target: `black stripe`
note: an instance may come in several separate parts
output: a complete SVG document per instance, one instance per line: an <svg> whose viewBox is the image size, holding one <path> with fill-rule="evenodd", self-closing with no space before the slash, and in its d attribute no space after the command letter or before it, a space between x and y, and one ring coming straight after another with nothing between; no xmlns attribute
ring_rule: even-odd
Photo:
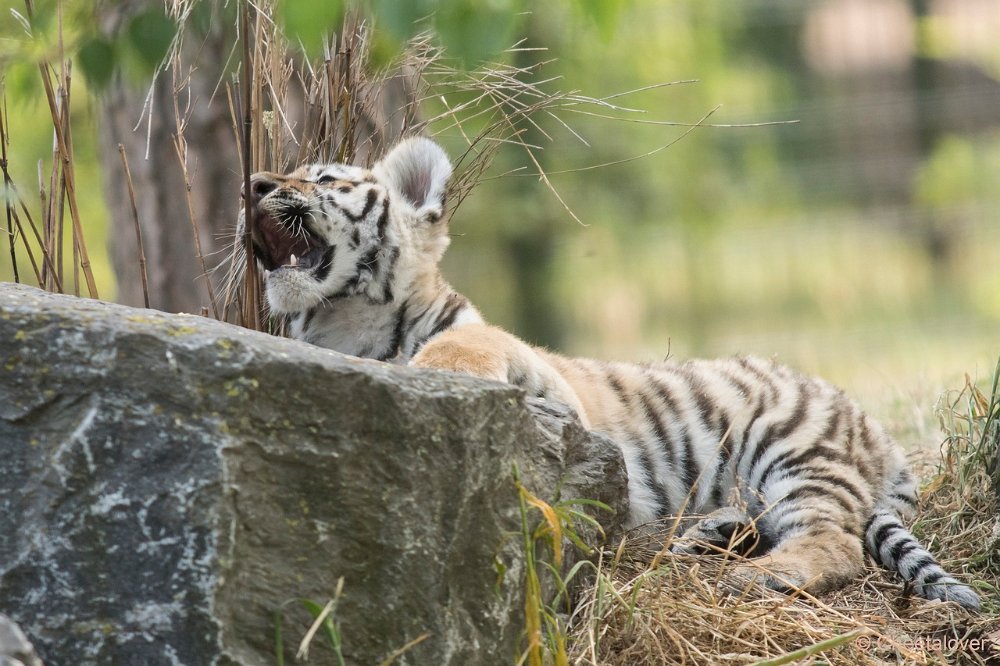
<svg viewBox="0 0 1000 666"><path fill-rule="evenodd" d="M467 300L462 296L456 293L452 293L448 297L446 302L438 316L435 324L430 333L425 340L431 338L452 326L458 314L467 304Z"/></svg>
<svg viewBox="0 0 1000 666"><path fill-rule="evenodd" d="M863 415L860 420L861 425L860 438L862 443L865 447L865 451L871 451L873 447L873 442L867 421Z"/></svg>
<svg viewBox="0 0 1000 666"><path fill-rule="evenodd" d="M764 454L773 444L782 440L801 425L807 413L807 385L798 382L797 387L798 391L795 406L789 418L780 424L771 424L761 436L752 455L748 470L748 475L753 478L755 468Z"/></svg>
<svg viewBox="0 0 1000 666"><path fill-rule="evenodd" d="M398 355L403 338L406 321L406 314L408 301L404 301L398 310L391 340L387 350L377 359L383 361L391 359Z"/></svg>
<svg viewBox="0 0 1000 666"><path fill-rule="evenodd" d="M820 454L817 451L810 449L796 456L794 450L789 450L785 451L774 458L765 470L757 487L758 490L765 487L769 478L773 472L783 469L786 465L794 456L796 459L804 457L806 460L814 458Z"/></svg>
<svg viewBox="0 0 1000 666"><path fill-rule="evenodd" d="M852 497L861 502L863 498L863 491L856 485L846 478L842 476L820 471L816 471L806 475L808 479L825 482L843 489Z"/></svg>
<svg viewBox="0 0 1000 666"><path fill-rule="evenodd" d="M889 557L893 562L899 562L902 557L916 550L921 549L921 546L913 539L908 539L904 538L899 540L890 550Z"/></svg>
<svg viewBox="0 0 1000 666"><path fill-rule="evenodd" d="M398 259L400 255L400 250L398 246L393 246L383 253L383 258L379 264L380 271L375 276L381 289L381 297L375 300L380 303L386 303L391 302L394 298L392 286L395 276L395 270Z"/></svg>
<svg viewBox="0 0 1000 666"><path fill-rule="evenodd" d="M389 217L389 196L386 194L380 216L377 222L377 233L379 241L383 240L385 236L385 230ZM374 204L373 189L369 196L369 201Z"/></svg>
<svg viewBox="0 0 1000 666"><path fill-rule="evenodd" d="M305 314L304 319L302 326L302 332L303 336L314 318L317 312L317 308L313 307L308 309Z"/></svg>
<svg viewBox="0 0 1000 666"><path fill-rule="evenodd" d="M832 441L840 429L841 418L838 410L837 417L829 420L826 429L817 437L815 441L800 452L796 454L794 450L785 451L773 460L765 470L761 478L758 488L764 488L768 479L773 472L783 469L790 472L796 468L809 466L818 458L840 462L844 462L844 455L838 450L821 444ZM854 494L860 497L855 488Z"/></svg>
<svg viewBox="0 0 1000 666"><path fill-rule="evenodd" d="M905 530L902 525L897 522L899 521L894 521L884 525L878 529L872 538L872 542L875 548L879 549L882 544L891 533L895 531Z"/></svg>
<svg viewBox="0 0 1000 666"><path fill-rule="evenodd" d="M354 214L349 210L344 207L337 202L332 200L326 200L327 203L343 213L348 220L354 223L360 222L363 219L370 213L376 202L378 197L378 190L375 188L369 188L366 198L365 204L360 213Z"/></svg>
<svg viewBox="0 0 1000 666"><path fill-rule="evenodd" d="M765 410L765 401L763 396L759 396L756 406L747 423L745 431L740 438L736 441L736 445L733 449L731 456L738 460L743 457L745 447L750 444L749 435L751 429L755 422L761 417Z"/></svg>
<svg viewBox="0 0 1000 666"><path fill-rule="evenodd" d="M830 488L819 483L809 482L804 482L784 496L780 501L785 502L792 502L807 497L827 497L832 499L844 509L845 513L852 513L856 510L856 506L846 500L841 494L834 491Z"/></svg>
<svg viewBox="0 0 1000 666"><path fill-rule="evenodd" d="M623 405L628 406L629 402L629 394L625 389L619 378L614 373L614 369L607 367L603 367L606 378L614 392L615 392L619 402Z"/></svg>
<svg viewBox="0 0 1000 666"><path fill-rule="evenodd" d="M723 502L723 491L724 493L723 474L724 468L727 462L726 457L720 455L713 470L712 479L713 484L711 496L715 507L720 507Z"/></svg>
<svg viewBox="0 0 1000 666"><path fill-rule="evenodd" d="M684 464L683 479L685 488L692 489L698 477L698 470L695 463L693 447L687 427L678 419L682 424L679 434L679 441L674 443L684 450ZM670 393L669 388L658 381L653 381L651 384L658 395L675 416L680 414L676 401ZM671 456L674 461L676 467L676 456Z"/></svg>
<svg viewBox="0 0 1000 666"><path fill-rule="evenodd" d="M315 279L321 282L327 278L331 270L337 249L337 245L330 245L324 252L319 264L315 269L314 275Z"/></svg>
<svg viewBox="0 0 1000 666"><path fill-rule="evenodd" d="M702 378L698 375L687 365L675 369L675 372L681 375L685 382L695 401L698 415L706 430L713 432L717 432L717 424L712 423L712 417L716 410L714 403L709 396L705 393L704 382Z"/></svg>
<svg viewBox="0 0 1000 666"><path fill-rule="evenodd" d="M930 553L926 553L915 562L905 567L905 572L901 562L897 562L898 569L904 579L912 581L917 579L919 572L932 566L938 566L936 561Z"/></svg>
<svg viewBox="0 0 1000 666"><path fill-rule="evenodd" d="M647 420L651 423L657 443L661 450L665 452L668 463L668 468L672 467L671 462L672 457L668 434L663 424L655 410L648 396L641 392L637 395ZM660 506L659 515L671 513L675 510L664 488L654 482L654 493ZM654 470L650 454L644 450L645 457L650 459L650 471Z"/></svg>
<svg viewBox="0 0 1000 666"><path fill-rule="evenodd" d="M639 457L644 469L644 475L647 487L651 490L658 504L656 515L658 517L665 515L670 506L670 502L663 488L655 481L654 470L649 452L645 447L641 445L642 439L633 436L633 441L639 443L636 448L639 450Z"/></svg>
<svg viewBox="0 0 1000 666"><path fill-rule="evenodd" d="M769 393L772 402L776 401L779 394L779 391L771 376L751 364L750 360L746 358L738 358L737 363L748 372L756 377L759 383L766 387Z"/></svg>
<svg viewBox="0 0 1000 666"><path fill-rule="evenodd" d="M348 218L353 222L358 222L367 216L371 211L377 201L378 193L375 188L371 188L367 191L365 204L360 213L356 215L351 214L349 211L344 210Z"/></svg>
<svg viewBox="0 0 1000 666"><path fill-rule="evenodd" d="M745 398L749 399L753 392L752 387L740 378L733 374L728 368L724 368L717 373L719 377L720 377L738 391Z"/></svg>
<svg viewBox="0 0 1000 666"><path fill-rule="evenodd" d="M948 576L942 571L933 571L923 578L921 585L925 587L933 585L942 579Z"/></svg>

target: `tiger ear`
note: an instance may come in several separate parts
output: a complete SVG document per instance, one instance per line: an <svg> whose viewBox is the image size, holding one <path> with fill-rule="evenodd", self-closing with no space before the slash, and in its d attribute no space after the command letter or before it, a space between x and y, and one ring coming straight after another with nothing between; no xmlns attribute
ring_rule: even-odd
<svg viewBox="0 0 1000 666"><path fill-rule="evenodd" d="M396 145L388 154L372 168L377 177L387 183L397 196L401 196L414 210L421 219L434 222L443 216L444 210L447 182L452 172L452 166L444 150L432 140L420 137L405 140Z"/></svg>

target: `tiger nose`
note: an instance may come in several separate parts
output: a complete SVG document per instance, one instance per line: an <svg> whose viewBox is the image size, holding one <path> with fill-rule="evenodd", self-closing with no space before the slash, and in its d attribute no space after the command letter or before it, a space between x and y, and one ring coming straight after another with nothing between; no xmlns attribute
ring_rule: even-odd
<svg viewBox="0 0 1000 666"><path fill-rule="evenodd" d="M278 184L271 174L264 172L252 174L250 181L251 203L255 204L268 194L278 188ZM245 193L240 194L245 196Z"/></svg>

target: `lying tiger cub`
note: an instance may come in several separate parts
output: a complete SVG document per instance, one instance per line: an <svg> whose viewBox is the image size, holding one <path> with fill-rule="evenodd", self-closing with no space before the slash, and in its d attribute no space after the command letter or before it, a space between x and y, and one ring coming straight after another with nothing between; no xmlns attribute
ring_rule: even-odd
<svg viewBox="0 0 1000 666"><path fill-rule="evenodd" d="M754 523L768 549L737 573L783 591L799 587L815 594L840 587L863 571L864 547L879 563L898 573L921 596L979 609L977 593L947 574L900 521L914 512L917 485L898 446L838 388L767 361L750 357L641 365L566 358L528 345L507 332L484 323L476 309L443 279L438 265L449 242L444 199L452 167L444 151L430 139L412 138L399 144L370 170L343 164L308 164L288 174L256 173L249 194L256 215L252 246L265 275L266 295L271 311L287 317L293 337L354 356L455 371L517 385L530 394L570 405L585 426L608 434L621 448L629 476L630 527L679 512L690 494L686 511L707 515L685 533L725 547L736 526Z"/></svg>

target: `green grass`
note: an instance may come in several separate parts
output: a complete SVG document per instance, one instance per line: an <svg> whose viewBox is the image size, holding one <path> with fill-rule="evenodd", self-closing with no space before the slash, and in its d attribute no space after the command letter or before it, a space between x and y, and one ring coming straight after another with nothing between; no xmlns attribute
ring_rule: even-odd
<svg viewBox="0 0 1000 666"><path fill-rule="evenodd" d="M593 548L580 537L580 526L587 525L603 538L603 530L595 519L583 511L580 507L611 511L607 505L594 500L581 499L559 500L549 503L536 496L521 483L519 472L515 464L513 475L518 494L521 523L521 539L525 570L524 579L524 603L525 647L516 664L566 666L568 662L566 617L573 611L570 589L574 579L586 567L595 567L591 560L581 559L564 572L564 545L567 541L587 556L594 554ZM541 516L537 522L532 520L536 511Z"/></svg>

